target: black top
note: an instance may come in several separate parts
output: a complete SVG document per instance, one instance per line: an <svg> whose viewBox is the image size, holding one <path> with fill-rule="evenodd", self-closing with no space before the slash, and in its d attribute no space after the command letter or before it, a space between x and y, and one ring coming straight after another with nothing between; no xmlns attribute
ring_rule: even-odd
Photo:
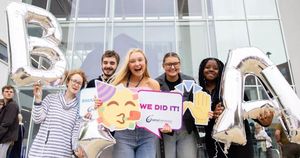
<svg viewBox="0 0 300 158"><path fill-rule="evenodd" d="M5 143L12 141L16 141L18 138L18 128L19 124L18 119L19 108L16 102L12 100L11 100L6 103L6 104L2 109L0 113L0 144Z"/></svg>
<svg viewBox="0 0 300 158"><path fill-rule="evenodd" d="M165 78L165 80L168 86L171 91L174 90L175 90L175 86L181 83L182 81L180 75L178 79L179 80L174 81L176 82L171 82L166 79L166 75Z"/></svg>
<svg viewBox="0 0 300 158"><path fill-rule="evenodd" d="M192 117L191 113L189 109L187 109L184 114L183 117L183 122L186 127L186 131L187 129L188 133L191 133L193 131L197 132L197 130L194 122L195 122L193 117ZM166 79L166 75L165 73L156 78L156 79L160 85L160 90L162 91L166 91L168 92L172 90L170 89ZM183 101L193 101L193 95L192 90L189 92L185 91L183 94ZM194 80L193 78L184 74L180 73L179 76L180 80L175 82L181 83L184 80ZM175 86L178 85L178 84L175 85L175 83L171 83L170 87L172 88L172 84L174 84ZM174 133L172 132L170 135L171 135Z"/></svg>
<svg viewBox="0 0 300 158"><path fill-rule="evenodd" d="M86 88L91 88L95 87L95 80L102 81L107 83L111 83L113 81L113 77L107 78L109 79L104 79L103 73L102 75L101 75L97 78L90 80L87 85Z"/></svg>

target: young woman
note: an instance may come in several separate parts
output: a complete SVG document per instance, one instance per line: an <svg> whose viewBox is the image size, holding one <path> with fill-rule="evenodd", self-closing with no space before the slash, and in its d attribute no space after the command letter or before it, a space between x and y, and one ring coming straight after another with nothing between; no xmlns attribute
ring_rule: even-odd
<svg viewBox="0 0 300 158"><path fill-rule="evenodd" d="M244 120L246 135L247 142L245 146L239 145L231 145L226 156L223 152L223 147L222 143L219 143L214 140L211 135L215 121L223 111L224 109L221 102L221 98L219 93L220 89L220 82L223 69L224 65L221 61L215 58L205 58L201 63L199 69L199 83L202 88L203 86L203 91L205 91L211 95L212 103L213 119L210 120L208 126L206 126L205 131L206 132L205 139L208 155L211 158L216 157L220 158L225 157L236 158L240 157L247 158L253 158L254 156L253 146L251 134L249 124L247 120ZM273 111L270 110L265 112L262 116L254 120L255 121L264 126L268 126L272 123ZM248 98L245 94L244 100L248 101Z"/></svg>
<svg viewBox="0 0 300 158"><path fill-rule="evenodd" d="M114 135L117 141L114 147L113 152L113 157L116 158L155 158L156 152L156 146L158 139L155 135L145 130L146 129L136 127L134 130L128 130L116 131ZM160 88L158 82L150 78L150 76L147 67L147 60L144 53L141 49L132 49L128 51L128 52L124 63L120 70L116 75L115 79L112 84L115 85L123 84L126 87L133 89L146 89L159 90Z"/></svg>
<svg viewBox="0 0 300 158"><path fill-rule="evenodd" d="M41 84L38 83L34 85L33 93L35 98L34 105L32 112L32 117L34 122L41 125L29 152L29 158L52 157L71 157L76 149L76 142L78 137L79 123L80 125L79 114L79 108L78 101L80 100L75 97L86 84L86 77L84 72L80 70L74 70L69 72L68 76L66 78L66 85L67 89L64 93L51 94L47 95L42 101L42 89ZM82 157L82 151L80 152L76 152L76 155Z"/></svg>
<svg viewBox="0 0 300 158"><path fill-rule="evenodd" d="M168 131L164 131L163 138L164 150L165 158L197 158L197 142L196 137L197 131L194 122L194 120L189 110L184 113L182 127L180 130L172 132L172 130ZM180 84L184 80L194 80L193 78L184 74L180 73L180 60L179 55L173 52L169 52L164 56L162 65L165 72L156 79L159 82L161 91L170 91L174 90L176 85ZM192 93L186 91L183 95L183 101L192 101Z"/></svg>

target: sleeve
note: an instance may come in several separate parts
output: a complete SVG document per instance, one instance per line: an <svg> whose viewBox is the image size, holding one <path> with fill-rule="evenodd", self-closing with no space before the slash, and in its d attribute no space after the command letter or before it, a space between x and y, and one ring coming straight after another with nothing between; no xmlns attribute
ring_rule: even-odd
<svg viewBox="0 0 300 158"><path fill-rule="evenodd" d="M263 136L267 141L271 143L272 141L272 140L268 135L264 129L262 134Z"/></svg>
<svg viewBox="0 0 300 158"><path fill-rule="evenodd" d="M90 81L89 81L86 87L87 88L91 88L95 87L95 80L94 79Z"/></svg>
<svg viewBox="0 0 300 158"><path fill-rule="evenodd" d="M75 124L72 131L72 150L76 150L78 145L77 145L79 137L80 125L82 120L78 114L77 120L76 118Z"/></svg>
<svg viewBox="0 0 300 158"><path fill-rule="evenodd" d="M12 102L7 105L5 106L7 106L2 120L0 126L0 139L5 135L8 130L9 127L13 125L13 124L16 120L17 116L19 112L18 105L14 102Z"/></svg>
<svg viewBox="0 0 300 158"><path fill-rule="evenodd" d="M33 109L32 112L32 117L34 122L38 124L42 123L45 119L47 115L50 104L50 96L48 96L50 95L46 96L44 100L43 99L42 103L34 103Z"/></svg>

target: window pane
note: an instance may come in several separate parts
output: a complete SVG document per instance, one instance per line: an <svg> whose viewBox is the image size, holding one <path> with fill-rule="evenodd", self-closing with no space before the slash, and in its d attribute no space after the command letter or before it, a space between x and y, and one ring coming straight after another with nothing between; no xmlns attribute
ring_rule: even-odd
<svg viewBox="0 0 300 158"><path fill-rule="evenodd" d="M46 9L47 4L47 0L32 0L31 3L31 5L33 5L41 8ZM29 0L28 1L30 2Z"/></svg>
<svg viewBox="0 0 300 158"><path fill-rule="evenodd" d="M2 41L0 39L0 59L6 62L7 64L8 60L8 55L7 48L6 44Z"/></svg>
<svg viewBox="0 0 300 158"><path fill-rule="evenodd" d="M218 57L217 45L216 41L217 43L217 40L215 28L215 22L209 21L208 24L209 38L210 38L209 42L210 40L210 50L209 50L210 52L209 56L214 57Z"/></svg>
<svg viewBox="0 0 300 158"><path fill-rule="evenodd" d="M218 57L223 61L226 61L228 53L230 49L236 49L234 48L249 46L248 42L246 25L245 22L241 21L218 21L215 23L216 31L216 37L218 53Z"/></svg>
<svg viewBox="0 0 300 158"><path fill-rule="evenodd" d="M105 17L106 0L80 0L79 3L79 8L78 17L85 17L89 18L100 17Z"/></svg>
<svg viewBox="0 0 300 158"><path fill-rule="evenodd" d="M145 13L146 17L160 17L169 16L170 18L174 18L174 0L145 0ZM158 6L159 3L159 8Z"/></svg>
<svg viewBox="0 0 300 158"><path fill-rule="evenodd" d="M213 13L215 18L218 19L241 19L245 18L244 14L243 1L241 0L209 0L207 1L212 1L213 9Z"/></svg>
<svg viewBox="0 0 300 158"><path fill-rule="evenodd" d="M131 17L143 17L143 1L141 0L115 0L115 17L124 17L122 18Z"/></svg>
<svg viewBox="0 0 300 158"><path fill-rule="evenodd" d="M281 64L287 62L283 43L282 34L281 34L279 22L274 20L275 21L249 21L249 31L251 43L251 45L256 47L260 49L264 52L270 52L269 58L276 64Z"/></svg>
<svg viewBox="0 0 300 158"><path fill-rule="evenodd" d="M142 23L116 23L114 24L113 41L113 49L117 51L122 59L125 57L129 49L134 48L138 48L143 49L143 30Z"/></svg>
<svg viewBox="0 0 300 158"><path fill-rule="evenodd" d="M274 0L245 0L245 2L247 18L251 19L252 18L277 18L276 5Z"/></svg>
<svg viewBox="0 0 300 158"><path fill-rule="evenodd" d="M101 56L103 52L104 38L104 25L101 23L94 24L90 23L86 24L81 23L83 24L78 24L76 27L75 39L74 43L73 64L72 68L76 68L80 67L85 71L87 76L89 80L90 79L98 77L101 73L100 64Z"/></svg>
<svg viewBox="0 0 300 158"><path fill-rule="evenodd" d="M251 75L248 75L245 80L245 85L256 85L256 81L254 80L256 80L255 76Z"/></svg>
<svg viewBox="0 0 300 158"><path fill-rule="evenodd" d="M258 100L257 88L255 87L250 87L246 86L245 89L245 93L249 100Z"/></svg>
<svg viewBox="0 0 300 158"><path fill-rule="evenodd" d="M178 15L180 19L183 18L202 18L204 15L204 4L203 0L177 0L178 10Z"/></svg>
<svg viewBox="0 0 300 158"><path fill-rule="evenodd" d="M193 76L196 80L198 76L198 71L200 62L205 58L209 56L209 53L207 31L206 23L204 22L180 22L177 29L178 33L178 42L177 40L178 48L178 53L181 54L181 58L182 62L181 66L181 71L187 74Z"/></svg>
<svg viewBox="0 0 300 158"><path fill-rule="evenodd" d="M175 35L175 30L174 23L170 22L150 23L146 23L145 38L145 51L147 56L149 60L149 70L151 74L152 77L156 77L160 74L164 72L161 65L162 65L162 61L164 54L168 52L174 51L176 50Z"/></svg>
<svg viewBox="0 0 300 158"><path fill-rule="evenodd" d="M75 9L76 1L78 0L69 1L71 0L51 0L50 8L50 12L57 18L64 18L69 19L69 17L74 17L75 13Z"/></svg>

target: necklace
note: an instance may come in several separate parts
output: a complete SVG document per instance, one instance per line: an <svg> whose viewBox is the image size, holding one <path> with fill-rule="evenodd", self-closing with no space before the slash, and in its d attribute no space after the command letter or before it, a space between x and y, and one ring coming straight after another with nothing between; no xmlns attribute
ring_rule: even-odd
<svg viewBox="0 0 300 158"><path fill-rule="evenodd" d="M144 74L142 77L134 87L137 88L143 79L144 78ZM129 86L131 75L129 75L128 78L126 85L126 87L130 87Z"/></svg>

